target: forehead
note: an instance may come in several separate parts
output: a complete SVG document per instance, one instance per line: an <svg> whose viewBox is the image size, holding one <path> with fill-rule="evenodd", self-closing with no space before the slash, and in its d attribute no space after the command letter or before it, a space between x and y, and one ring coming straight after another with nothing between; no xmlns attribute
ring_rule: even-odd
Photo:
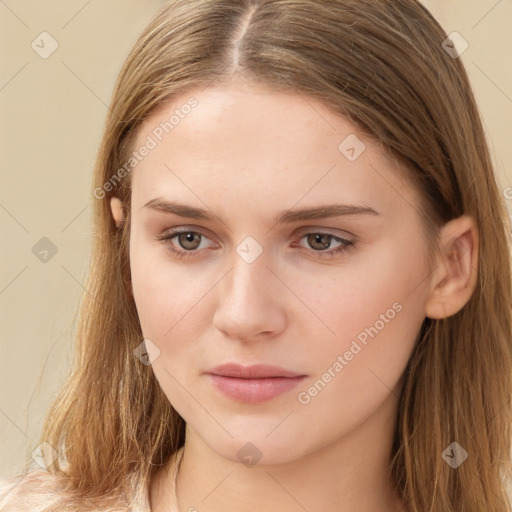
<svg viewBox="0 0 512 512"><path fill-rule="evenodd" d="M161 106L139 127L134 147L139 148L151 139L153 147L133 170L133 203L135 207L155 197L196 196L195 201L215 196L219 199L229 198L233 206L243 206L249 199L252 205L288 207L300 200L302 207L325 200L327 194L332 201L366 203L384 210L396 198L410 204L415 201L413 192L406 183L404 171L385 154L375 141L369 139L346 119L310 97L271 91L257 86L237 83L229 85L192 90L175 97Z"/></svg>

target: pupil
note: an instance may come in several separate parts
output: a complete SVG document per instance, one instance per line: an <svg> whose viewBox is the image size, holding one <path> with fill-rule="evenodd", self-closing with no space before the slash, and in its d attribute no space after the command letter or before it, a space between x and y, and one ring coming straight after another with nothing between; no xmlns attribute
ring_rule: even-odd
<svg viewBox="0 0 512 512"><path fill-rule="evenodd" d="M325 249L329 247L330 241L330 235L315 234L311 236L313 240L313 243L317 243L322 245L321 249ZM321 241L324 240L323 242Z"/></svg>

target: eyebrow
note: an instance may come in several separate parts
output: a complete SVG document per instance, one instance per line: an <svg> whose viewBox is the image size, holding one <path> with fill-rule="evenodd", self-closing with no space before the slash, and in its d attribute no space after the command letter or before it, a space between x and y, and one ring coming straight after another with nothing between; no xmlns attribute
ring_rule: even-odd
<svg viewBox="0 0 512 512"><path fill-rule="evenodd" d="M292 210L287 210L280 213L275 220L276 224L290 223L299 221L314 220L344 216L361 215L367 215L378 216L381 214L369 206L354 205L332 204L322 206ZM164 213L174 214L183 217L192 219L212 221L222 221L218 216L205 209L194 207L173 201L167 201L160 198L156 198L147 202L143 208L149 208Z"/></svg>

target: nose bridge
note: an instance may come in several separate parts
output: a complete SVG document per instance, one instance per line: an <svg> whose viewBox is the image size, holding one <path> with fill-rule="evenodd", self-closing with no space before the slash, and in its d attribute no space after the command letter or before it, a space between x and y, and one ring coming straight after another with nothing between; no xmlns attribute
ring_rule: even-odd
<svg viewBox="0 0 512 512"><path fill-rule="evenodd" d="M248 237L237 246L232 258L231 270L225 277L219 289L219 298L214 320L216 327L222 330L231 336L242 339L248 339L262 332L275 332L283 327L284 319L284 312L280 309L279 300L276 288L275 277L268 267L270 266L269 255L255 239Z"/></svg>
<svg viewBox="0 0 512 512"><path fill-rule="evenodd" d="M257 244L254 240L245 240L236 247L236 254L233 254L231 271L228 276L223 295L223 300L233 301L234 305L243 306L244 308L260 306L265 303L269 303L268 291L271 286L270 282L272 275L268 268L269 263L268 256L261 245Z"/></svg>

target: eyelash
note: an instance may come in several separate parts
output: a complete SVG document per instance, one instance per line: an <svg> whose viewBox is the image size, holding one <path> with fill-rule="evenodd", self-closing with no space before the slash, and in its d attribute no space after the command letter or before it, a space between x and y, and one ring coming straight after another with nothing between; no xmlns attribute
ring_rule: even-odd
<svg viewBox="0 0 512 512"><path fill-rule="evenodd" d="M171 240L181 233L191 233L198 234L206 238L207 238L204 234L199 231L189 230L175 230L158 236L155 239L165 244L168 251L180 259L194 257L198 252L197 250L189 251L176 249L176 247L171 244ZM310 250L321 258L332 258L352 249L355 247L354 242L349 240L338 237L329 233L325 233L320 231L312 231L302 234L301 239L312 234L316 234L329 236L333 240L341 242L341 245L333 249L325 251L320 251Z"/></svg>

